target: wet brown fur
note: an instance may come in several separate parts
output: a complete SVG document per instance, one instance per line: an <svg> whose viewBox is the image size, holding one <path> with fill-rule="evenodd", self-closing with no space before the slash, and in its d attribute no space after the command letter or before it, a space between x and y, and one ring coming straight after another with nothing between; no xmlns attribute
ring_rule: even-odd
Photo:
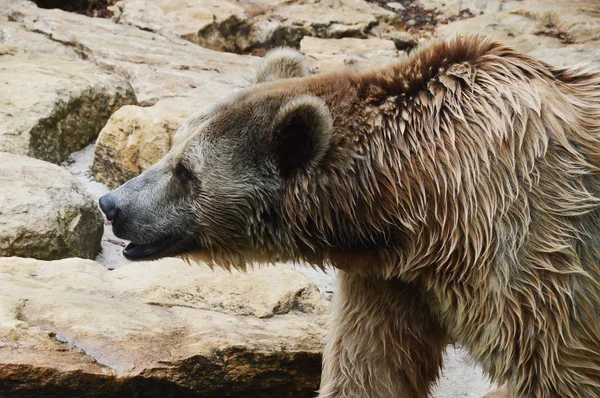
<svg viewBox="0 0 600 398"><path fill-rule="evenodd" d="M348 72L270 82L238 95L235 103L280 101L306 94L323 99L331 111L333 129L330 146L318 168L297 173L286 182L277 214L278 223L264 222L260 230L260 250L219 261L243 268L245 261L275 258L307 261L319 267L330 263L341 270L331 326L325 352L321 397L426 397L439 375L445 344L452 340L465 346L494 381L508 384L512 397L600 397L600 91L600 74L580 69L557 69L495 42L477 37L461 37L425 46L397 65L366 73Z"/></svg>

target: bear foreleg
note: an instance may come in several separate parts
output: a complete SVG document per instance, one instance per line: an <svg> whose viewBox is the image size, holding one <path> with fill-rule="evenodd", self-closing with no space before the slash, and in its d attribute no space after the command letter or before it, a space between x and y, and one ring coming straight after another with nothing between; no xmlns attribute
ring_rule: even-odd
<svg viewBox="0 0 600 398"><path fill-rule="evenodd" d="M339 271L338 278L339 289L334 298L332 317L324 354L320 398L421 398L428 397L431 387L437 379L443 362L443 354L447 341L446 334L415 286L398 280L384 280L373 277L367 277Z"/></svg>

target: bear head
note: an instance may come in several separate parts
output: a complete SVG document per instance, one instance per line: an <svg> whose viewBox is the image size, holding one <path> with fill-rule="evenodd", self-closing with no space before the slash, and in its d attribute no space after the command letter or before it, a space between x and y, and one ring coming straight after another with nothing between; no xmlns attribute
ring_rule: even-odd
<svg viewBox="0 0 600 398"><path fill-rule="evenodd" d="M257 261L272 261L276 258L297 257L294 252L297 245L286 231L285 218L281 213L283 196L287 185L301 174L315 173L329 150L333 126L329 104L300 85L308 73L302 55L292 49L280 49L269 52L255 75L254 84L207 108L183 123L173 139L173 146L165 157L138 176L100 199L100 207L111 222L116 236L131 241L122 253L130 260L146 260L178 255L189 256L225 266L238 266Z"/></svg>

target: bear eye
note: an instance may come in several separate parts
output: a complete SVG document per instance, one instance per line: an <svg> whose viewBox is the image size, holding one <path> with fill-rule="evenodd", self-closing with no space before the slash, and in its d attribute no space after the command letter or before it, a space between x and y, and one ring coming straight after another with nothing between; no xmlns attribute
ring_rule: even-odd
<svg viewBox="0 0 600 398"><path fill-rule="evenodd" d="M174 173L175 177L181 181L186 181L190 180L191 176L191 174L187 168L180 163L178 163L175 169Z"/></svg>

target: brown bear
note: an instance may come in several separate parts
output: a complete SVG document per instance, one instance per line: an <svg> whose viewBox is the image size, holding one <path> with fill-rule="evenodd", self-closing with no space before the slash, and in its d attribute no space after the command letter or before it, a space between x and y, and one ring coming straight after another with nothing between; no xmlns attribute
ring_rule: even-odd
<svg viewBox="0 0 600 398"><path fill-rule="evenodd" d="M348 71L307 77L303 59L296 51L283 49L270 53L256 75L256 83L189 119L178 132L172 150L157 164L99 201L117 236L133 241L123 251L129 259L151 259L172 255L186 255L227 267L245 268L248 264L275 260L305 261L319 267L330 264L340 270L331 324L325 348L320 397L426 397L439 377L444 349L450 341L466 347L493 381L506 383L512 397L600 397L600 74L580 68L557 69L489 39L471 36L431 43L394 65L368 72Z"/></svg>

